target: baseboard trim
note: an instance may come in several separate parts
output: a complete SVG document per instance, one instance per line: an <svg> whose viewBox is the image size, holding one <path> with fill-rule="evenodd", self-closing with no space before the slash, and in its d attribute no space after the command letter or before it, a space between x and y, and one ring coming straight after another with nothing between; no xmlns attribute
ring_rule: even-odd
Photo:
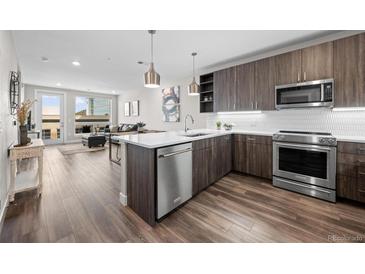
<svg viewBox="0 0 365 274"><path fill-rule="evenodd" d="M0 236L2 231L2 230L6 213L8 207L9 201L9 195L7 194L5 202L3 206L3 208L0 213Z"/></svg>
<svg viewBox="0 0 365 274"><path fill-rule="evenodd" d="M127 195L125 195L122 193L120 193L120 202L123 206L127 206Z"/></svg>

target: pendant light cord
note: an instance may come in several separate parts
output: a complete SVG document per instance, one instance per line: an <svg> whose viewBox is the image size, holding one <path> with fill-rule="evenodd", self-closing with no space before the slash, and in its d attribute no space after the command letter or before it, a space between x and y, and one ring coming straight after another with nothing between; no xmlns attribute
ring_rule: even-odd
<svg viewBox="0 0 365 274"><path fill-rule="evenodd" d="M195 55L193 55L193 77L195 80Z"/></svg>
<svg viewBox="0 0 365 274"><path fill-rule="evenodd" d="M153 63L153 33L151 33L151 63Z"/></svg>

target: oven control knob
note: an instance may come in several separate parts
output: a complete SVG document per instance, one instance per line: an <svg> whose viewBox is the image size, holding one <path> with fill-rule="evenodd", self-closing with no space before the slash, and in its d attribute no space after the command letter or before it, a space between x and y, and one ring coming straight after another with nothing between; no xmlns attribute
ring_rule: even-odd
<svg viewBox="0 0 365 274"><path fill-rule="evenodd" d="M325 138L320 138L319 141L321 144L327 144L328 142L329 141Z"/></svg>

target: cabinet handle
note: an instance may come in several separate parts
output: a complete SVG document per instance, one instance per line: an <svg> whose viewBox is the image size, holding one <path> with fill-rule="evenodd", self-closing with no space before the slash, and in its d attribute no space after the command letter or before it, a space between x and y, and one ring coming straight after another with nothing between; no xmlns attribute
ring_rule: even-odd
<svg viewBox="0 0 365 274"><path fill-rule="evenodd" d="M247 138L248 141L255 141L255 138Z"/></svg>
<svg viewBox="0 0 365 274"><path fill-rule="evenodd" d="M363 175L361 176L365 175L365 173L364 172L360 172L359 170L358 175Z"/></svg>
<svg viewBox="0 0 365 274"><path fill-rule="evenodd" d="M255 103L255 108L257 111L258 105L257 100Z"/></svg>
<svg viewBox="0 0 365 274"><path fill-rule="evenodd" d="M358 152L359 154L363 154L365 152L365 148L358 148Z"/></svg>
<svg viewBox="0 0 365 274"><path fill-rule="evenodd" d="M304 81L306 81L306 72L304 72L303 78L304 76Z"/></svg>
<svg viewBox="0 0 365 274"><path fill-rule="evenodd" d="M253 109L253 102L251 102L251 109Z"/></svg>
<svg viewBox="0 0 365 274"><path fill-rule="evenodd" d="M297 78L297 82L300 82L300 73L298 71Z"/></svg>

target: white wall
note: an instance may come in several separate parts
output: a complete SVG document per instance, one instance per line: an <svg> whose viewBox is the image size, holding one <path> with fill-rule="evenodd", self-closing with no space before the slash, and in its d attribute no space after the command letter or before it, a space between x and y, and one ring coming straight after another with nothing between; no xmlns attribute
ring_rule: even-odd
<svg viewBox="0 0 365 274"><path fill-rule="evenodd" d="M115 124L117 123L118 115L118 101L117 96L113 95L102 94L96 93L86 92L75 90L71 90L59 88L48 87L38 86L26 84L24 89L24 93L25 99L35 99L36 90L41 91L59 92L64 93L65 113L65 119L64 123L65 127L65 142L69 142L76 141L81 139L81 134L75 135L75 101L77 96L82 96L99 97L110 98L112 101L112 123ZM35 106L33 106L32 111L32 123L36 123L35 110L34 112ZM40 125L36 125L37 127Z"/></svg>
<svg viewBox="0 0 365 274"><path fill-rule="evenodd" d="M9 97L9 91L10 71L18 71L18 62L12 37L10 31L0 31L0 198L1 202L0 213L0 219L1 219L4 211L8 194L10 178L10 171L8 155L8 148L17 138L17 127L13 125L13 118L10 114ZM0 225L0 232L1 230L1 223Z"/></svg>
<svg viewBox="0 0 365 274"><path fill-rule="evenodd" d="M184 119L187 114L191 114L194 118L195 122L192 126L190 119L187 123L189 128L206 128L206 120L207 114L200 114L199 101L199 96L188 96L187 91L187 87L192 79L185 79L187 80L177 81L170 84L165 84L157 89L149 89L143 87L143 82L141 82L141 88L138 90L126 92L119 96L118 102L119 108L118 123L135 123L141 121L145 122L148 129L163 130L180 130L184 128ZM181 107L180 122L162 122L162 88L174 86L176 85L180 85L180 103ZM140 100L140 116L136 117L124 117L124 103L132 100Z"/></svg>

